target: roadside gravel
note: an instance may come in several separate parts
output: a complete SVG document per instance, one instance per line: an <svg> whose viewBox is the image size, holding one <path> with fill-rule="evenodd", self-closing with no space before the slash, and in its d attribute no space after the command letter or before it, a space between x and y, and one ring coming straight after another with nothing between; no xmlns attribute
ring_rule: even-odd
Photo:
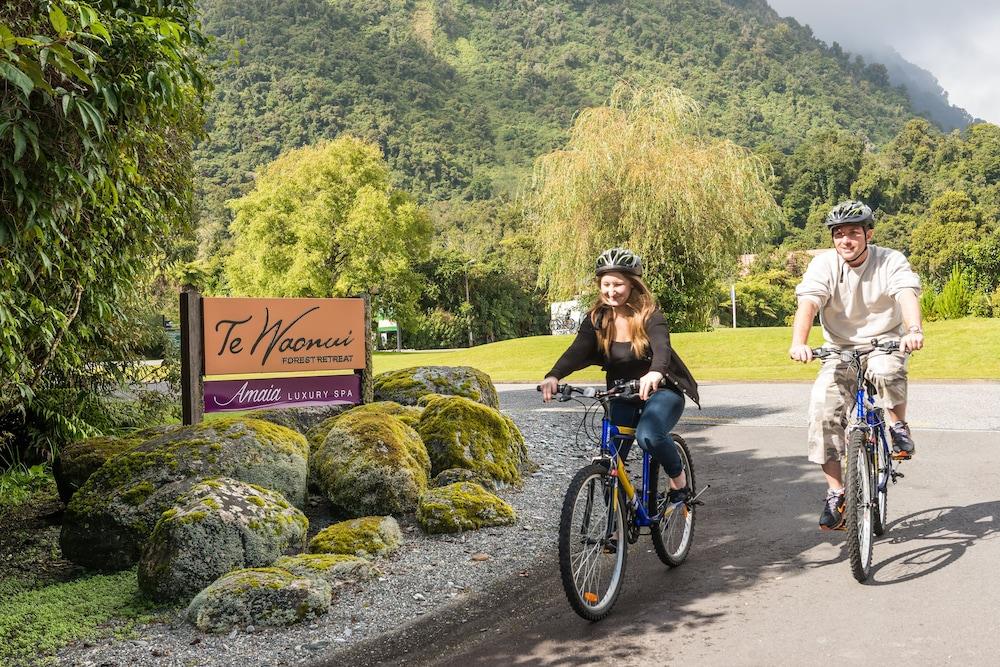
<svg viewBox="0 0 1000 667"><path fill-rule="evenodd" d="M318 660L336 662L338 650L394 629L412 619L439 611L445 604L462 602L507 577L529 574L532 568L555 567L556 536L562 499L569 477L592 455L591 451L577 448L573 437L583 415L571 412L531 410L529 406L505 400L509 393L500 391L502 408L512 417L525 436L530 458L541 467L526 479L522 489L508 488L497 492L515 507L519 517L515 525L468 532L457 535L430 536L423 533L410 515L400 521L405 541L397 552L377 562L382 574L376 581L341 586L329 612L315 621L281 629L248 627L219 636L204 634L187 623L178 610L163 621L138 628L133 639L110 639L91 644L74 644L58 653L59 664L94 667L107 666L283 665L304 664ZM310 535L324 526L312 525Z"/></svg>

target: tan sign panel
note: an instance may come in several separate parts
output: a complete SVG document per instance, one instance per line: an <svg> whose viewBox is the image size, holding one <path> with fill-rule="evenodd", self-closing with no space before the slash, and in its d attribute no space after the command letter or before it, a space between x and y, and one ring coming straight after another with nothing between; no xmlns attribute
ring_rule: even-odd
<svg viewBox="0 0 1000 667"><path fill-rule="evenodd" d="M364 303L362 299L323 299L301 298L272 299L232 298L203 298L205 373L209 375L356 369L365 367Z"/></svg>

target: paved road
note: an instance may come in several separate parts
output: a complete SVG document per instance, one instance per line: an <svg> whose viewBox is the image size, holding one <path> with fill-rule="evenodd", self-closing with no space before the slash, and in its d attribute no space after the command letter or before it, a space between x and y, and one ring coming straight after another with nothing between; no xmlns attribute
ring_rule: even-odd
<svg viewBox="0 0 1000 667"><path fill-rule="evenodd" d="M476 615L457 608L454 614L405 625L398 633L348 656L352 661L439 665L565 665L598 664L658 665L683 661L711 665L797 665L823 661L985 664L1000 663L1000 584L996 572L1000 547L1000 383L914 385L911 389L911 415L919 458L902 466L907 477L890 490L890 530L875 545L875 570L869 585L856 584L850 573L842 533L820 533L815 527L824 487L815 466L804 461L804 409L809 387L803 384L705 385L703 411L689 410L680 428L693 446L699 482L713 485L700 512L690 561L673 571L662 566L643 540L631 548L625 589L609 619L593 625L573 615L564 598L553 559L538 564L532 577L507 582L472 603ZM502 404L516 418L524 410L542 410L532 389L502 387Z"/></svg>

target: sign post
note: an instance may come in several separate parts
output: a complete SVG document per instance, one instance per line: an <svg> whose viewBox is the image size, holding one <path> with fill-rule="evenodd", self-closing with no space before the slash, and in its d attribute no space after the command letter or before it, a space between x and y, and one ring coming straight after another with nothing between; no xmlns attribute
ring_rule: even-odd
<svg viewBox="0 0 1000 667"><path fill-rule="evenodd" d="M182 408L182 424L189 425L200 423L203 417L203 392L204 386L202 374L203 369L201 296L199 292L190 285L185 285L180 294L180 322L181 344L180 349Z"/></svg>

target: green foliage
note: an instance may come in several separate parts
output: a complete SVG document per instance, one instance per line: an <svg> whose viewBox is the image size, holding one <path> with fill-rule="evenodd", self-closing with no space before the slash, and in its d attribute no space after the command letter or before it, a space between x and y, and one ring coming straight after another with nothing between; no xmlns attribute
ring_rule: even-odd
<svg viewBox="0 0 1000 667"><path fill-rule="evenodd" d="M936 285L940 285L958 268L968 244L977 240L979 235L978 215L969 196L962 192L948 191L933 200L930 206L930 217L917 225L914 229L912 236L910 261L914 268Z"/></svg>
<svg viewBox="0 0 1000 667"><path fill-rule="evenodd" d="M420 285L412 264L426 255L431 231L429 216L402 192L390 188L389 171L376 145L347 136L292 151L281 156L261 173L252 192L230 204L235 214L233 225L233 252L225 266L229 284L235 294L259 296L343 296L367 292L373 295L373 311L405 321L413 316Z"/></svg>
<svg viewBox="0 0 1000 667"><path fill-rule="evenodd" d="M957 266L952 269L951 276L935 300L935 313L943 319L958 319L969 314L972 298L966 279Z"/></svg>
<svg viewBox="0 0 1000 667"><path fill-rule="evenodd" d="M121 379L83 371L89 363L132 358L141 342L142 321L153 278L149 269L172 252L174 237L190 223L192 208L191 145L200 130L200 103L208 88L196 58L205 40L195 25L193 0L154 2L47 0L11 4L0 26L0 78L4 79L0 108L0 424L23 422L38 391L45 387L83 386L99 392Z"/></svg>
<svg viewBox="0 0 1000 667"><path fill-rule="evenodd" d="M790 319L794 314L797 304L794 289L799 279L786 269L780 268L773 268L745 275L735 282L737 327L778 326L790 324ZM732 319L730 296L727 288L720 297L718 312L719 321L727 326L731 325Z"/></svg>
<svg viewBox="0 0 1000 667"><path fill-rule="evenodd" d="M54 483L48 466L37 464L29 467L20 462L16 462L0 472L0 508L10 508L19 506L28 500L36 492L45 487ZM5 467L7 462L0 459L0 465Z"/></svg>
<svg viewBox="0 0 1000 667"><path fill-rule="evenodd" d="M759 159L728 141L710 139L701 134L696 103L674 90L644 90L621 87L607 106L583 110L577 117L567 147L539 158L530 203L541 260L540 276L548 282L550 296L556 299L575 296L593 279L592 260L605 247L628 246L644 258L644 277L676 330L705 328L715 306L715 282L730 270L739 256L772 231L780 213L766 186L766 169Z"/></svg>
<svg viewBox="0 0 1000 667"><path fill-rule="evenodd" d="M0 614L0 660L5 664L37 664L43 658L71 641L92 639L110 634L111 630L101 627L110 621L149 622L153 607L139 595L135 570L108 575L85 576L66 583L56 583L31 590L11 591L10 595L4 595Z"/></svg>

